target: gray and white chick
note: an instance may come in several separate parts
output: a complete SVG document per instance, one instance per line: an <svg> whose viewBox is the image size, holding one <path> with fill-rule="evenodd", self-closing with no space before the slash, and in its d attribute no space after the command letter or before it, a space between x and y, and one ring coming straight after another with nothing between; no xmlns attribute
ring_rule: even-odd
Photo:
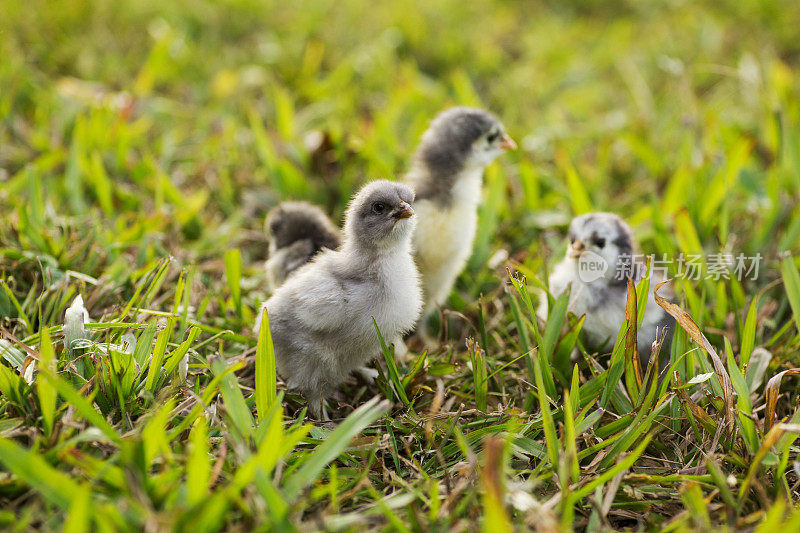
<svg viewBox="0 0 800 533"><path fill-rule="evenodd" d="M645 273L645 265L637 254L638 249L631 228L616 214L599 212L582 215L573 219L568 230L569 245L564 259L555 266L549 278L549 291L556 298L571 286L569 310L577 316L586 315L582 330L589 345L595 350L611 350L625 317L627 297L627 280L639 281ZM654 301L654 290L656 285L665 279L655 271L651 276L648 299L643 321L638 331L638 348L644 364L649 360L652 343L665 327L668 331L661 355L667 354L675 321ZM543 319L547 317L547 299L544 298L537 314ZM671 300L672 293L664 286L658 293Z"/></svg>
<svg viewBox="0 0 800 533"><path fill-rule="evenodd" d="M265 265L268 283L272 292L282 284L291 273L309 261L323 249L333 250L339 247L342 241L341 232L318 206L306 202L288 201L280 204L268 213L265 224L269 246L269 257Z"/></svg>
<svg viewBox="0 0 800 533"><path fill-rule="evenodd" d="M411 254L411 237L416 221L412 204L414 200L413 190L405 184L382 180L369 183L361 189L349 206L346 214L342 247L336 250L324 250L288 278L263 305L267 310L275 353L277 370L289 389L300 392L308 402L311 415L327 419L325 401L353 371L362 371L365 364L379 352L380 345L373 323L373 317L385 339L393 339L412 329L421 311L422 299L418 272ZM254 329L260 329L260 316Z"/></svg>
<svg viewBox="0 0 800 533"><path fill-rule="evenodd" d="M421 217L413 239L415 256L422 280L425 313L446 301L457 277L464 267L471 254L478 221L477 209L481 200L482 178L485 168L498 156L506 150L516 148L514 141L506 134L503 124L493 115L483 110L465 107L454 107L441 112L432 122L421 138L421 142L414 155L410 172L405 177L405 181L414 187L416 194L415 208Z"/></svg>

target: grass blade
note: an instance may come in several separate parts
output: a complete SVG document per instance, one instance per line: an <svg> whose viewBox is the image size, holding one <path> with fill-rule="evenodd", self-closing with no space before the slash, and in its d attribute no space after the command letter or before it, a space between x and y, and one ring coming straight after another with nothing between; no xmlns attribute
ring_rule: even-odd
<svg viewBox="0 0 800 533"><path fill-rule="evenodd" d="M91 491L89 485L81 485L78 490L73 499L70 507L68 516L62 531L64 533L82 533L90 530L91 519L92 515L92 506Z"/></svg>
<svg viewBox="0 0 800 533"><path fill-rule="evenodd" d="M230 367L217 357L212 363L211 368L215 375L222 376L220 382L220 391L222 395L224 404L231 421L238 432L239 440L246 440L251 436L254 424L252 414L246 402L239 383L234 373L225 371Z"/></svg>
<svg viewBox="0 0 800 533"><path fill-rule="evenodd" d="M151 392L155 391L162 367L163 360L167 345L172 334L174 319L170 318L166 327L158 335L153 351L148 369L145 385L145 389Z"/></svg>
<svg viewBox="0 0 800 533"><path fill-rule="evenodd" d="M240 249L234 248L225 252L224 256L225 270L225 274L233 302L237 317L242 318L241 283L242 263Z"/></svg>
<svg viewBox="0 0 800 533"><path fill-rule="evenodd" d="M66 511L70 508L74 498L79 492L79 486L70 478L52 467L41 457L33 452L26 450L10 440L0 437L0 461L11 472L40 494L48 502Z"/></svg>
<svg viewBox="0 0 800 533"><path fill-rule="evenodd" d="M275 402L277 392L277 383L276 364L267 308L263 306L256 351L255 374L255 393L258 418L260 422Z"/></svg>
<svg viewBox="0 0 800 533"><path fill-rule="evenodd" d="M752 418L752 406L750 398L750 391L746 381L734 359L732 347L729 340L724 338L727 358L728 368L730 372L733 387L737 395L737 406L739 423L742 435L748 451L750 455L754 455L758 449L759 445L755 424Z"/></svg>
<svg viewBox="0 0 800 533"><path fill-rule="evenodd" d="M49 436L52 432L54 423L57 395L55 388L45 379L41 379L41 373L37 382L37 391L45 428L45 433ZM46 368L49 373L55 374L56 368L56 358L50 336L47 328L42 328L40 335L41 342L40 357L40 374L43 368Z"/></svg>
<svg viewBox="0 0 800 533"><path fill-rule="evenodd" d="M285 480L284 489L287 499L291 501L296 499L304 489L312 484L327 465L343 452L354 437L379 418L382 414L388 410L388 402L382 401L375 397L361 405L343 421L337 427L308 457L305 463Z"/></svg>
<svg viewBox="0 0 800 533"><path fill-rule="evenodd" d="M547 448L552 468L555 470L558 465L559 450L561 450L561 446L556 435L556 430L552 414L544 385L544 381L540 364L539 359L535 357L534 364L535 380L543 424Z"/></svg>
<svg viewBox="0 0 800 533"><path fill-rule="evenodd" d="M755 344L756 324L758 304L758 295L752 299L743 328L741 336L740 354L739 361L740 367L743 371L748 366Z"/></svg>
<svg viewBox="0 0 800 533"><path fill-rule="evenodd" d="M208 494L208 485L211 473L211 465L209 461L209 450L206 423L204 417L199 417L192 427L189 437L189 453L186 466L186 481L187 501L188 505L196 505L205 499Z"/></svg>
<svg viewBox="0 0 800 533"><path fill-rule="evenodd" d="M169 375L173 373L188 352L189 348L199 335L201 331L199 327L192 327L189 332L187 339L168 355L164 366L166 374Z"/></svg>
<svg viewBox="0 0 800 533"><path fill-rule="evenodd" d="M613 466L593 479L587 484L573 492L572 497L574 501L579 501L593 492L595 488L609 481L618 474L630 468L646 449L650 442L652 435L647 433L642 439L636 448Z"/></svg>
<svg viewBox="0 0 800 533"><path fill-rule="evenodd" d="M374 317L372 317L374 327L377 333L382 353L387 366L388 377L394 391L405 406L410 404L401 380L394 357L394 352L393 347L388 347L379 329Z"/></svg>
<svg viewBox="0 0 800 533"><path fill-rule="evenodd" d="M483 499L484 517L483 530L487 532L509 533L513 531L510 520L505 510L505 505L503 475L503 456L504 440L497 438L492 438L485 444L485 464L481 474L481 485L483 489Z"/></svg>
<svg viewBox="0 0 800 533"><path fill-rule="evenodd" d="M40 375L50 382L66 402L72 405L79 414L92 424L102 431L109 439L118 444L123 441L117 432L96 409L69 384L62 380L55 374L49 371L45 366L40 369Z"/></svg>
<svg viewBox="0 0 800 533"><path fill-rule="evenodd" d="M477 408L483 412L487 411L488 384L487 371L485 353L472 339L468 339L467 346L472 367L474 393L475 395Z"/></svg>
<svg viewBox="0 0 800 533"><path fill-rule="evenodd" d="M799 273L793 257L789 255L783 258L781 265L781 271L787 296L789 300L794 316L797 331L800 332L800 273Z"/></svg>

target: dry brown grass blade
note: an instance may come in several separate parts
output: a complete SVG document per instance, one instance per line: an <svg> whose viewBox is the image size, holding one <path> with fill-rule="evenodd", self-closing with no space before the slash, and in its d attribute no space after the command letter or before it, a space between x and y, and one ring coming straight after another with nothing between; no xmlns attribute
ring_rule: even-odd
<svg viewBox="0 0 800 533"><path fill-rule="evenodd" d="M651 350L646 368L644 371L643 384L642 386L649 389L653 380L659 380L659 359L658 355L666 337L666 331L662 330L651 346Z"/></svg>
<svg viewBox="0 0 800 533"><path fill-rule="evenodd" d="M634 284L632 279L628 279L627 287L626 317L628 325L625 342L625 353L626 357L632 357L632 362L635 377L638 387L641 388L643 379L641 365L639 356L637 336L638 322L637 297Z"/></svg>
<svg viewBox="0 0 800 533"><path fill-rule="evenodd" d="M670 302L658 294L660 287L672 280L666 280L655 286L654 295L656 302L671 315L682 328L687 332L694 342L703 348L710 356L716 373L719 378L722 387L724 404L723 422L727 433L731 435L735 428L734 391L731 379L722 361L711 344L704 335L698 326L687 312L677 305Z"/></svg>
<svg viewBox="0 0 800 533"><path fill-rule="evenodd" d="M666 376L669 365L665 365L665 368L661 369L659 367L659 357L667 335L667 328L661 328L656 339L652 344L648 364L648 370L651 365L655 366L653 370L654 375L654 379L658 379L659 372L663 371L664 376ZM668 345L667 349L669 349Z"/></svg>
<svg viewBox="0 0 800 533"><path fill-rule="evenodd" d="M768 382L765 389L766 401L766 419L764 431L767 432L771 429L774 423L776 414L775 412L777 401L779 394L780 385L782 378L786 375L800 375L800 369L789 369L781 372L772 377Z"/></svg>
<svg viewBox="0 0 800 533"><path fill-rule="evenodd" d="M4 338L10 341L15 344L29 354L29 356L35 360L39 361L39 355L37 352L20 340L2 325L0 325L0 338Z"/></svg>

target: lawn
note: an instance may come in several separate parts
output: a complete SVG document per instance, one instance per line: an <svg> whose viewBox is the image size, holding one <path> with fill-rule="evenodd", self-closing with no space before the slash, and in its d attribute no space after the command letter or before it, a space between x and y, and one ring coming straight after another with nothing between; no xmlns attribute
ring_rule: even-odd
<svg viewBox="0 0 800 533"><path fill-rule="evenodd" d="M800 530L800 391L800 37L800 3L795 1L641 2L420 2L201 0L3 0L0 28L0 528L19 531L430 530L776 530ZM309 199L340 221L349 197L368 179L401 177L422 132L436 113L451 105L480 106L498 115L520 146L487 168L475 250L439 318L440 341L402 361L385 352L375 385L347 382L334 405L335 423L315 423L305 417L304 402L275 381L268 337L257 339L251 328L266 291L264 215L282 199ZM611 354L584 353L576 365L568 357L581 342L578 319L555 301L545 325L534 314L550 269L566 250L566 227L574 214L614 211L630 222L644 253L668 259L681 320L662 379L650 368L638 368L628 339L636 325L631 313ZM715 270L717 254L759 259L745 277ZM682 275L681 254L699 258L698 276Z"/></svg>

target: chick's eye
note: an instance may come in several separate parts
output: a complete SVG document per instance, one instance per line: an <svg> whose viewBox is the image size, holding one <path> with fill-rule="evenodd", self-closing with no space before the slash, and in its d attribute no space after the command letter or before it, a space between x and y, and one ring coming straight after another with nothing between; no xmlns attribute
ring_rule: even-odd
<svg viewBox="0 0 800 533"><path fill-rule="evenodd" d="M497 132L493 132L487 136L487 141L490 143L494 143L499 137L499 133Z"/></svg>
<svg viewBox="0 0 800 533"><path fill-rule="evenodd" d="M386 209L386 205L384 203L380 202L374 202L372 206L372 210L374 213L379 214L383 213Z"/></svg>
<svg viewBox="0 0 800 533"><path fill-rule="evenodd" d="M599 238L594 240L594 242L597 247L602 248L605 246L606 242L607 241L603 238Z"/></svg>

